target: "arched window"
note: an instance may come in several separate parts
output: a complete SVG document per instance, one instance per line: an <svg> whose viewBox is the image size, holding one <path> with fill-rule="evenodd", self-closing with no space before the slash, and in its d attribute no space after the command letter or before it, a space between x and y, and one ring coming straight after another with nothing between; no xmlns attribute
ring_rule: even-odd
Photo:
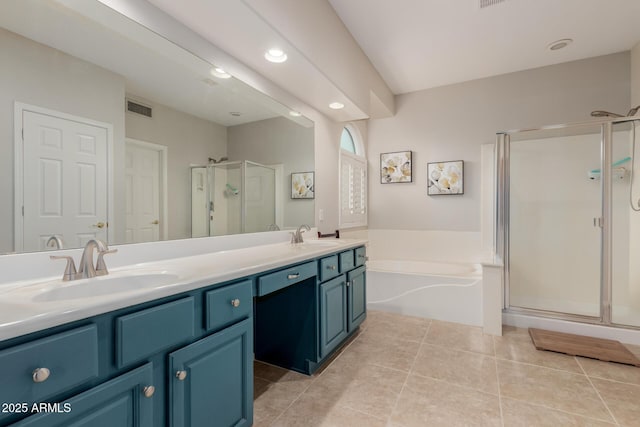
<svg viewBox="0 0 640 427"><path fill-rule="evenodd" d="M348 124L342 130L340 142L340 209L339 224L340 228L358 227L367 225L367 164L364 151L364 146L358 130L355 126Z"/></svg>
<svg viewBox="0 0 640 427"><path fill-rule="evenodd" d="M340 145L341 149L351 153L356 154L356 148L355 143L353 137L347 127L344 127L341 136L341 143Z"/></svg>

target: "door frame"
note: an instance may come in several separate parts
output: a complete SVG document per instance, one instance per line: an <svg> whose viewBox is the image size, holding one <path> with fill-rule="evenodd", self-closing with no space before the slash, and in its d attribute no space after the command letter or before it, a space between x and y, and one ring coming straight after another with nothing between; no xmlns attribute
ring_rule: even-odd
<svg viewBox="0 0 640 427"><path fill-rule="evenodd" d="M115 244L115 228L116 224L114 212L114 167L113 124L99 121L21 102L15 101L14 106L14 251L19 252L23 251L24 225L24 218L22 213L24 202L24 184L23 175L24 171L23 140L23 113L30 112L50 116L64 120L76 122L105 129L107 133L107 208L107 239L110 244Z"/></svg>
<svg viewBox="0 0 640 427"><path fill-rule="evenodd" d="M159 203L160 219L161 223L159 240L168 240L168 157L168 147L166 146L132 138L125 137L125 152L128 144L155 151L157 152L160 158L159 165L160 169L159 186L159 192L160 198Z"/></svg>

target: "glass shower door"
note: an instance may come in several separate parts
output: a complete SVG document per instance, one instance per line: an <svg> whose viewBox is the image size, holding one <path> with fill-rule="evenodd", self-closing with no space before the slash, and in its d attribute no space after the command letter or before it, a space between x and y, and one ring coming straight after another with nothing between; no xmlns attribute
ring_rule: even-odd
<svg viewBox="0 0 640 427"><path fill-rule="evenodd" d="M640 326L640 171L638 167L640 153L640 149L635 132L640 133L640 121L617 123L613 125L613 154L612 181L612 289L611 293L612 305L612 323L631 326Z"/></svg>
<svg viewBox="0 0 640 427"><path fill-rule="evenodd" d="M600 318L601 282L601 244L602 188L597 171L601 168L601 126L590 125L569 129L549 129L512 135L509 145L508 194L508 220L510 224L507 239L508 249L508 306L513 307Z"/></svg>
<svg viewBox="0 0 640 427"><path fill-rule="evenodd" d="M276 223L275 176L275 169L252 162L246 161L244 201L245 205L244 232L253 232L268 231L271 226Z"/></svg>

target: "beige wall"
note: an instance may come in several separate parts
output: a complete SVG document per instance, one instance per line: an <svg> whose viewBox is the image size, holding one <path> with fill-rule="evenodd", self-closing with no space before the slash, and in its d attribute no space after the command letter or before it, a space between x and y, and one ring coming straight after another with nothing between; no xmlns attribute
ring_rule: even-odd
<svg viewBox="0 0 640 427"><path fill-rule="evenodd" d="M0 252L13 251L14 205L13 201L14 173L14 102L20 102L112 124L114 131L114 152L116 165L123 165L124 153L124 119L123 102L125 90L125 83L122 77L96 66L40 44L0 28L0 50L2 57L0 68L0 180L3 184L0 190ZM121 169L115 168L115 200L122 198L124 182L122 176ZM116 209L116 223L124 223L124 210Z"/></svg>
<svg viewBox="0 0 640 427"><path fill-rule="evenodd" d="M396 98L397 115L391 118L371 120L369 124L368 147L369 171L369 228L382 229L480 231L480 145L495 141L495 133L502 130L587 120L592 110L626 111L630 103L630 56L627 52L514 73L401 95ZM464 160L465 195L459 196L426 196L426 162L453 160ZM413 150L413 184L379 184L379 153L402 150Z"/></svg>
<svg viewBox="0 0 640 427"><path fill-rule="evenodd" d="M308 224L313 225L315 218L315 200L291 199L291 172L315 171L314 156L314 129L303 127L283 117L278 117L228 128L228 155L230 160L248 160L268 165L283 164L284 169L282 187L284 215L284 227L297 227L301 224Z"/></svg>
<svg viewBox="0 0 640 427"><path fill-rule="evenodd" d="M168 209L169 239L191 238L191 173L190 166L194 164L206 165L209 157L219 158L227 155L227 128L221 125L192 116L159 104L143 101L153 108L153 118L127 112L125 119L127 137L168 147Z"/></svg>

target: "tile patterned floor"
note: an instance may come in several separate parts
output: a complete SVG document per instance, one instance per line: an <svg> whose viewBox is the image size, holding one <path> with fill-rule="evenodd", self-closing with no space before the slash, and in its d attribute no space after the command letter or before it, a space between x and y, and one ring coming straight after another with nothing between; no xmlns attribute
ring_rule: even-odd
<svg viewBox="0 0 640 427"><path fill-rule="evenodd" d="M360 332L321 371L310 377L259 362L255 363L254 426L347 427L502 426L640 426L640 368L534 350L526 330L506 327L502 337L485 336L479 328L370 310ZM640 356L640 346L629 346L632 352Z"/></svg>

